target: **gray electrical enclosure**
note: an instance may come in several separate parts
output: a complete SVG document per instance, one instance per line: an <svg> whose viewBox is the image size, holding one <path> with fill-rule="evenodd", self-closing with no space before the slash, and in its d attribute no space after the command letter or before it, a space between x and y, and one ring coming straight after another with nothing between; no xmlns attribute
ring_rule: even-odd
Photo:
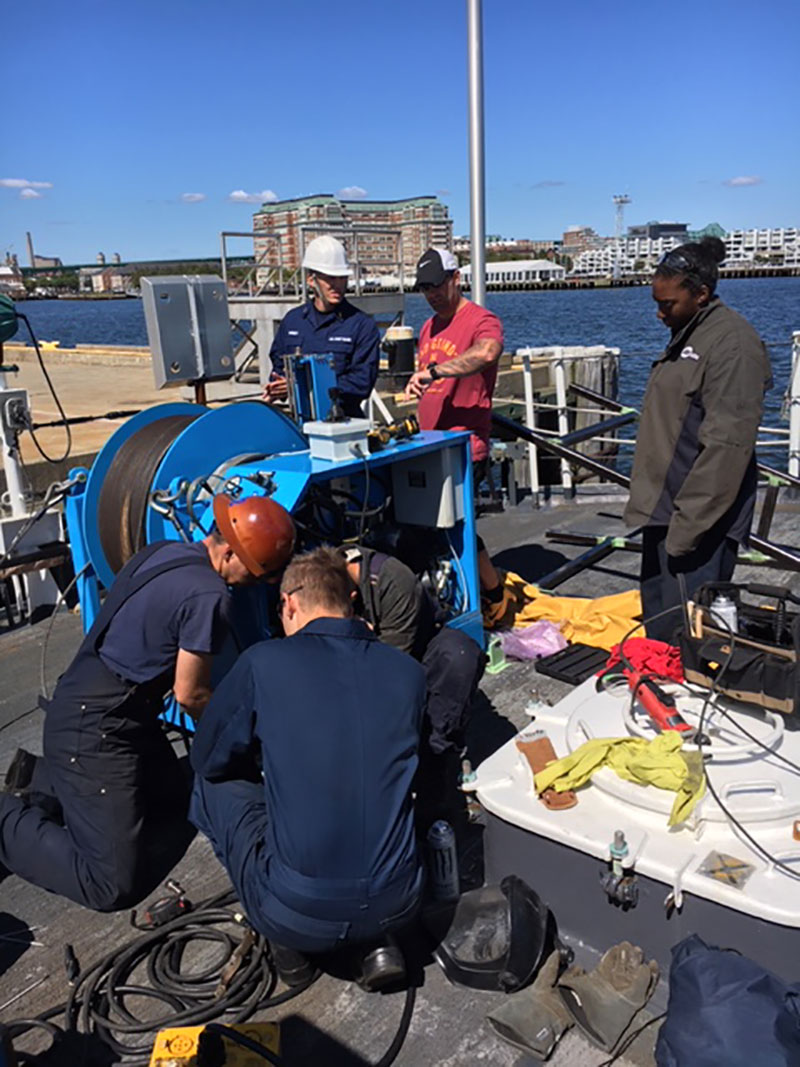
<svg viewBox="0 0 800 1067"><path fill-rule="evenodd" d="M451 528L464 517L463 480L460 470L460 450L456 448L448 448L415 456L406 460L394 462L391 467L394 513L399 523L441 528Z"/></svg>
<svg viewBox="0 0 800 1067"><path fill-rule="evenodd" d="M200 381L223 380L231 377L235 370L231 329L225 285L220 277L212 276L166 276L141 279L141 288L149 345L151 350L156 388L162 388Z"/></svg>

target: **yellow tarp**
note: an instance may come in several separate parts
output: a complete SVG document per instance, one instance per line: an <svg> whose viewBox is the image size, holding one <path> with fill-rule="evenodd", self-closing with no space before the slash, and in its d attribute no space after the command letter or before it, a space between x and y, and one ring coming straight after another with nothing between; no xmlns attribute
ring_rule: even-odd
<svg viewBox="0 0 800 1067"><path fill-rule="evenodd" d="M555 596L539 589L512 572L506 572L504 579L505 589L511 594L513 606L508 609L501 618L493 622L494 628L524 627L536 621L544 619L559 624L565 637L570 643L579 642L609 651L624 638L641 615L641 599L638 590L596 598Z"/></svg>
<svg viewBox="0 0 800 1067"><path fill-rule="evenodd" d="M608 766L624 779L643 785L651 785L677 793L669 819L669 826L684 822L706 791L701 754L681 752L682 738L679 732L669 730L650 740L634 737L591 739L568 756L550 763L535 776L536 793L540 794L550 786L558 793L571 789L576 789L590 780L594 772L604 766Z"/></svg>

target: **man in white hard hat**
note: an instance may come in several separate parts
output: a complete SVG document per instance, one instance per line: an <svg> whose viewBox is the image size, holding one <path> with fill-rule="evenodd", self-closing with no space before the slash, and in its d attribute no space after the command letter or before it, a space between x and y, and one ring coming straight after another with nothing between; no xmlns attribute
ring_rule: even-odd
<svg viewBox="0 0 800 1067"><path fill-rule="evenodd" d="M329 234L313 239L306 249L302 264L312 297L307 303L289 312L281 322L271 348L272 376L265 389L264 399L275 399L285 396L287 389L284 371L284 357L299 350L305 355L333 353L341 406L347 416L361 416L361 402L370 395L378 373L379 357L379 331L373 319L347 301L345 293L350 272L343 244Z"/></svg>

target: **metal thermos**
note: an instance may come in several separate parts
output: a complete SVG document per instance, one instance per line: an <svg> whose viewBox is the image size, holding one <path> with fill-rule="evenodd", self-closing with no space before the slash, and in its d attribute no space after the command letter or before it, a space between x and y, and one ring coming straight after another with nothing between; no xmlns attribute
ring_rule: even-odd
<svg viewBox="0 0 800 1067"><path fill-rule="evenodd" d="M736 604L733 599L724 594L717 594L712 601L709 609L711 618L714 621L724 630L734 633L738 632L738 612Z"/></svg>
<svg viewBox="0 0 800 1067"><path fill-rule="evenodd" d="M429 860L429 872L432 895L437 901L451 901L459 898L460 892L458 864L454 831L448 822L438 819L430 828L427 837Z"/></svg>
<svg viewBox="0 0 800 1067"><path fill-rule="evenodd" d="M386 330L383 345L388 357L389 370L396 374L405 372L411 374L414 370L414 332L412 326L391 326Z"/></svg>

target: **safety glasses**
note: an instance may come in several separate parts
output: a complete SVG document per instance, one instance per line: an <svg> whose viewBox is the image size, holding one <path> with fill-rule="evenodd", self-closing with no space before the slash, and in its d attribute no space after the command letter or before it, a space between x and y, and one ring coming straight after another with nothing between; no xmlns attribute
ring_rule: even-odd
<svg viewBox="0 0 800 1067"><path fill-rule="evenodd" d="M281 615L282 615L286 606L289 597L295 594L304 588L303 584L281 593L279 610Z"/></svg>

